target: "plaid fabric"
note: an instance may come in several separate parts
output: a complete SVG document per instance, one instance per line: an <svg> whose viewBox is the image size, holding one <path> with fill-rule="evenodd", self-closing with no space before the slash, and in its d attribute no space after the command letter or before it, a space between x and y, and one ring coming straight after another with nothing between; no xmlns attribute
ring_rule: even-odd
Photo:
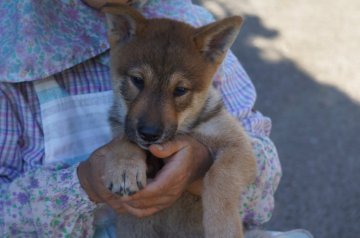
<svg viewBox="0 0 360 238"><path fill-rule="evenodd" d="M25 82L21 83L0 83L0 177L0 181L5 182L9 182L26 171L37 166L41 165L44 157L44 141L42 129L42 123L39 100L35 91L33 82ZM109 70L108 66L99 63L95 58L77 66L54 76L59 85L70 95L75 95L93 93L110 90Z"/></svg>

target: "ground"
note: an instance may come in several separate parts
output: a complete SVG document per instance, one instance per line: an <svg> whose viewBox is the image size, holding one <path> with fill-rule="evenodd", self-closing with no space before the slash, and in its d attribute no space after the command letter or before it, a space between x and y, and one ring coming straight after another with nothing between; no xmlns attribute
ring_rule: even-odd
<svg viewBox="0 0 360 238"><path fill-rule="evenodd" d="M358 184L360 180L360 122L360 79L358 69L360 62L360 1L354 0L345 1L327 0L280 1L272 0L261 1L253 0L197 0L196 2L206 7L219 18L231 15L239 14L245 17L245 22L233 49L255 84L258 94L256 108L273 120L273 127L271 137L277 146L283 169L283 177L276 195L276 207L271 222L265 226L269 229L282 230L305 228L312 232L316 238L359 238L360 228L360 188Z"/></svg>

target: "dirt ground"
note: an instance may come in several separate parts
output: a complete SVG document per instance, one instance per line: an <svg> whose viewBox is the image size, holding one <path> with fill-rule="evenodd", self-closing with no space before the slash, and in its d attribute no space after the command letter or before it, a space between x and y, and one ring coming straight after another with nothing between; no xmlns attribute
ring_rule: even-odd
<svg viewBox="0 0 360 238"><path fill-rule="evenodd" d="M278 1L274 0L259 1L253 0L199 0L198 2L207 8L220 18L230 15L239 14L245 17L245 22L239 37L233 49L252 79L258 91L257 109L273 119L272 139L277 146L283 169L283 177L276 195L276 207L272 220L265 228L276 230L287 230L297 228L305 228L312 232L316 238L353 238L360 237L360 158L360 122L360 77L358 71L360 64L360 1L354 0L343 1L327 0Z"/></svg>

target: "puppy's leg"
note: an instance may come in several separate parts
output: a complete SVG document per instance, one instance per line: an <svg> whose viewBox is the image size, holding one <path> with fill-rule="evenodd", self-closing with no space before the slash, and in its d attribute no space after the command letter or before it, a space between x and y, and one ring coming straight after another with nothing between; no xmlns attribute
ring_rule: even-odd
<svg viewBox="0 0 360 238"><path fill-rule="evenodd" d="M246 179L241 176L242 171L241 166L236 168L236 164L229 164L225 162L239 158L235 158L240 155L238 150L230 148L226 148L229 152L219 152L221 153L208 172L205 176L204 181L204 188L202 196L204 211L204 228L206 237L243 237L242 221L240 220L239 211L239 194L243 191L247 184Z"/></svg>
<svg viewBox="0 0 360 238"><path fill-rule="evenodd" d="M131 195L139 190L146 185L146 155L144 151L136 145L132 143L125 138L124 137L114 149L115 154L116 152L116 157L107 159L105 162L105 173L103 179L105 184L112 192L117 193L121 195Z"/></svg>
<svg viewBox="0 0 360 238"><path fill-rule="evenodd" d="M213 153L214 159L214 163L205 176L202 197L203 208L204 212L203 221L205 237L209 238L222 237L226 238L243 237L243 230L239 212L239 201L240 194L245 188L249 184L255 179L256 171L256 163L252 151L251 145L246 136L243 130L234 119L226 114L222 114L206 123L197 130L202 132L202 142L207 145Z"/></svg>

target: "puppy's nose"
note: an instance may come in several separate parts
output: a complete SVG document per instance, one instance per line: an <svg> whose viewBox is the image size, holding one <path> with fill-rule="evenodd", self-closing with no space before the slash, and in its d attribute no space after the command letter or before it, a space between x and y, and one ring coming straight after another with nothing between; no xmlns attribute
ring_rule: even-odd
<svg viewBox="0 0 360 238"><path fill-rule="evenodd" d="M160 138L162 131L159 127L151 126L139 125L138 128L138 132L141 138L145 141L149 142L153 142Z"/></svg>

